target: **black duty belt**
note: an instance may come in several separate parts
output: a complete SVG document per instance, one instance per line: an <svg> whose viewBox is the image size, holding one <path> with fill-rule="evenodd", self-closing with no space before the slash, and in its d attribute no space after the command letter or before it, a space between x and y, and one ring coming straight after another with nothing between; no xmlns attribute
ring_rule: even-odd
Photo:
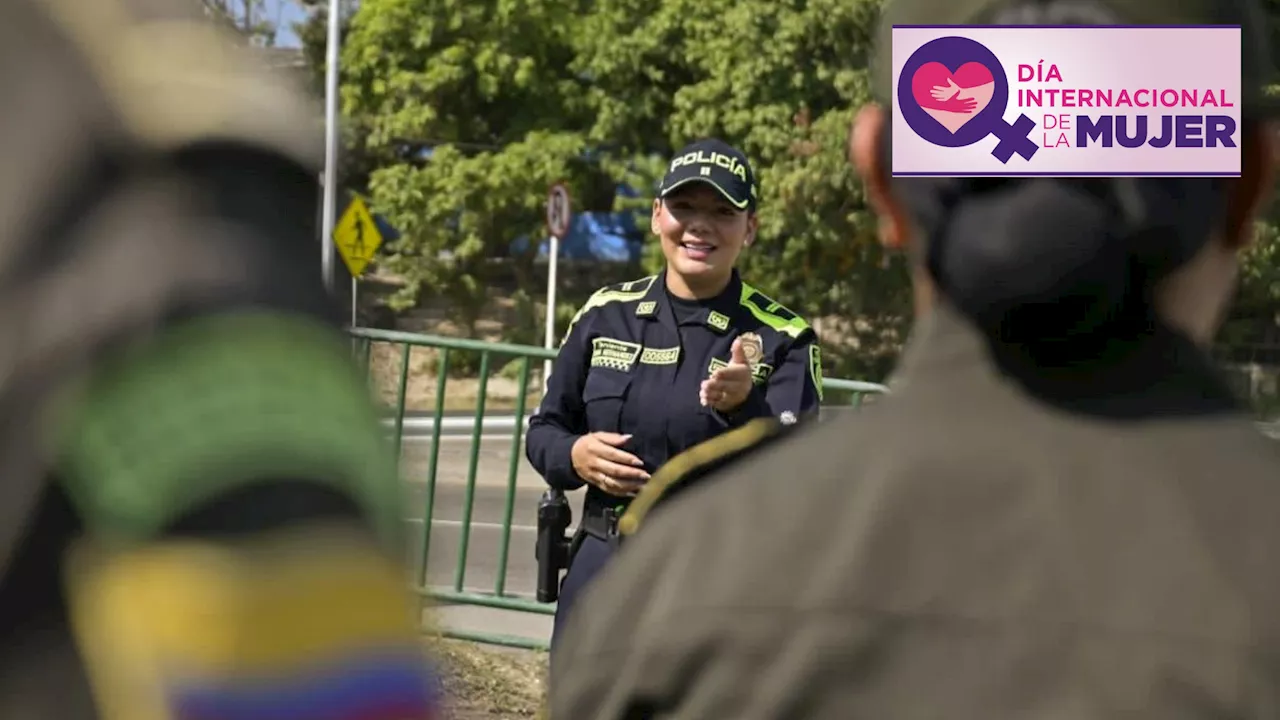
<svg viewBox="0 0 1280 720"><path fill-rule="evenodd" d="M618 521L624 512L626 508L611 508L598 506L585 508L581 526L581 531L600 540L615 544L620 542L621 538L618 532Z"/></svg>
<svg viewBox="0 0 1280 720"><path fill-rule="evenodd" d="M618 532L618 521L626 508L610 508L599 505L590 505L584 508L583 518L572 538L569 553L569 566L571 567L582 544L586 537L590 536L608 544L616 550L620 546L622 538Z"/></svg>

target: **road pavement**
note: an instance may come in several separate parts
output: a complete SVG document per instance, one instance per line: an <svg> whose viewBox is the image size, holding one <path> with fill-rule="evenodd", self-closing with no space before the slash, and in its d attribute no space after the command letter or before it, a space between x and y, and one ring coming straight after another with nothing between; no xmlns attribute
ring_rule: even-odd
<svg viewBox="0 0 1280 720"><path fill-rule="evenodd" d="M506 509L506 488L502 486L477 484L473 501L465 569L464 589L493 593L498 575ZM465 515L466 485L454 483L439 483L436 488L429 546L428 581L433 586L452 587L459 558ZM535 487L518 487L512 511L508 557L506 592L532 598L536 588L536 563L534 557L536 534L536 506L543 489ZM406 486L406 520L410 523L409 556L414 568L419 567L423 542L422 521L427 489L425 483L411 481ZM569 494L575 522L580 516L583 492Z"/></svg>
<svg viewBox="0 0 1280 720"><path fill-rule="evenodd" d="M512 442L511 433L481 435L476 476L478 485L506 487L509 479ZM472 444L470 435L450 436L441 437L436 474L437 484L466 484L470 467ZM401 474L408 482L425 483L431 468L432 443L429 436L411 436L403 438L401 452ZM523 443L519 451L516 480L519 487L546 488L544 483L525 458Z"/></svg>
<svg viewBox="0 0 1280 720"><path fill-rule="evenodd" d="M471 512L463 584L464 591L495 593L504 536L512 440L507 434L481 437ZM462 542L472 443L469 436L444 436L441 441L437 462L436 483L428 548L427 581L433 587L453 590ZM546 486L524 457L521 449L516 477L516 490L511 512L505 594L534 599L536 589L536 505ZM431 451L430 437L406 437L401 452L402 476L405 480L405 519L409 523L408 552L415 579L419 571L423 542L423 518L426 504ZM466 606L450 606L438 608L441 623L454 629L512 635L545 640L550 637L551 617L537 614ZM569 494L575 522L581 515L582 491Z"/></svg>

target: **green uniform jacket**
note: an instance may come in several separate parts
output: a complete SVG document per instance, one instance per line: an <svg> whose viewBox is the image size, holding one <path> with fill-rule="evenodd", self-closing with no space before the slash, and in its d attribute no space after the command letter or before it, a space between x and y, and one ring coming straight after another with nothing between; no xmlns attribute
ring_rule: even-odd
<svg viewBox="0 0 1280 720"><path fill-rule="evenodd" d="M967 324L942 307L919 326L888 396L858 415L798 429L785 438L749 426L736 433L774 440L749 453L721 438L721 449L740 456L648 514L612 564L582 598L557 654L550 714L555 720L648 718L992 720L1262 718L1279 714L1280 578L1275 552L1280 545L1280 444L1261 435L1218 378L1205 355L1181 338L1161 334L1120 368L1031 381L998 363ZM717 464L704 457L682 465L692 473Z"/></svg>

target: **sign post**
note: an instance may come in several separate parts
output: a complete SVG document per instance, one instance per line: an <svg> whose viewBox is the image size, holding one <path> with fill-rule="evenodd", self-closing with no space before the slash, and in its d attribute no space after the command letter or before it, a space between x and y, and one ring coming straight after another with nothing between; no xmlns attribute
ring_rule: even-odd
<svg viewBox="0 0 1280 720"><path fill-rule="evenodd" d="M549 247L545 334L545 348L551 349L555 348L555 328L557 273L560 241L568 235L572 220L571 199L568 189L563 183L556 183L551 187L547 201L546 216L550 239ZM552 360L545 360L543 370L543 389L545 393L551 371Z"/></svg>
<svg viewBox="0 0 1280 720"><path fill-rule="evenodd" d="M333 291L333 248L327 240L334 235L337 192L337 172L339 145L339 108L338 101L339 79L341 4L340 0L330 0L327 27L325 97L325 162L323 174L322 231L321 239L323 280L326 290Z"/></svg>
<svg viewBox="0 0 1280 720"><path fill-rule="evenodd" d="M359 196L353 198L334 229L333 242L344 261L352 277L351 326L356 327L358 323L357 310L358 279L372 260L375 253L383 242L383 237L367 206Z"/></svg>

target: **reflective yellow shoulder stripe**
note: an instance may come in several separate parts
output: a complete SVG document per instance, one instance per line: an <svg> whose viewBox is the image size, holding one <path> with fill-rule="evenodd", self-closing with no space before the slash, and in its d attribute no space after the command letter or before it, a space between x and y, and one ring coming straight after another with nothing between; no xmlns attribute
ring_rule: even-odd
<svg viewBox="0 0 1280 720"><path fill-rule="evenodd" d="M567 327L561 341L562 346L578 322L588 311L611 303L635 301L643 298L658 276L654 275L624 284L620 286L610 286L599 290L593 294L574 316Z"/></svg>
<svg viewBox="0 0 1280 720"><path fill-rule="evenodd" d="M773 418L758 418L740 427L697 445L676 456L663 465L645 485L619 521L619 531L624 535L631 535L638 529L645 516L667 491L682 481L691 473L727 456L752 446L771 435L777 426Z"/></svg>
<svg viewBox="0 0 1280 720"><path fill-rule="evenodd" d="M759 307L750 301L750 297L754 294L769 299L768 297L752 286L744 282L741 290L740 305L747 309L756 319L778 332L785 334L793 338L798 337L811 327L804 320L774 301L768 309ZM788 320L769 311L779 308L787 310L792 317Z"/></svg>
<svg viewBox="0 0 1280 720"><path fill-rule="evenodd" d="M809 371L816 390L819 401L820 403L824 398L823 376L821 365L821 351L818 344L815 342L809 346Z"/></svg>

